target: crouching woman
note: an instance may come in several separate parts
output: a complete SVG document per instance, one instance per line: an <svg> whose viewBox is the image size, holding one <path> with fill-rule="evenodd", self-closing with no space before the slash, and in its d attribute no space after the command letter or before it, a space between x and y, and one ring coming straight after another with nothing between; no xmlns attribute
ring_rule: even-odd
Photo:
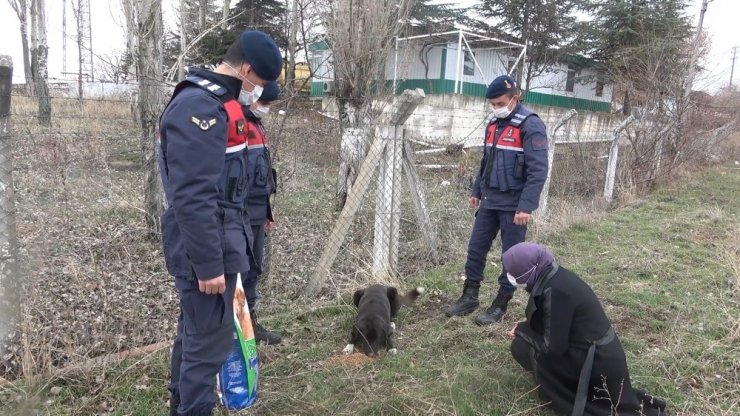
<svg viewBox="0 0 740 416"><path fill-rule="evenodd" d="M574 273L558 265L552 253L543 246L527 242L517 244L503 254L503 264L511 284L526 290L530 295L526 310L526 320L517 324L508 335L513 338L511 352L518 363L533 374L539 386L540 397L549 403L550 408L561 414L582 415L665 415L665 402L631 386L624 350L610 322L592 289Z"/></svg>

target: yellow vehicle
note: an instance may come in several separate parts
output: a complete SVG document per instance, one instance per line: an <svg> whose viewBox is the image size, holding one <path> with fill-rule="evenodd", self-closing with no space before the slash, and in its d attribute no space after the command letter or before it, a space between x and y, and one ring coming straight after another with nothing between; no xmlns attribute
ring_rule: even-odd
<svg viewBox="0 0 740 416"><path fill-rule="evenodd" d="M294 90L297 92L308 94L310 93L311 86L310 75L310 69L308 63L296 63L295 68L295 78L293 84ZM281 73L278 79L278 83L283 87L285 86L285 77L287 69L287 65L284 65Z"/></svg>

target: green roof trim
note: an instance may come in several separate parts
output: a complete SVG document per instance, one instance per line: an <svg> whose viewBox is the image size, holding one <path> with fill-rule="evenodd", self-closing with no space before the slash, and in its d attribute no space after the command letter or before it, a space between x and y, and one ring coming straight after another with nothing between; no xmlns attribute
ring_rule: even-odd
<svg viewBox="0 0 740 416"><path fill-rule="evenodd" d="M554 95L530 91L524 94L524 102L541 105L559 107L598 112L611 112L611 103L607 102L564 96Z"/></svg>
<svg viewBox="0 0 740 416"><path fill-rule="evenodd" d="M325 39L308 45L308 50L312 52L327 50L329 49L329 46Z"/></svg>
<svg viewBox="0 0 740 416"><path fill-rule="evenodd" d="M572 97L555 95L530 91L525 93L524 100L525 104L529 103L546 106L559 107L580 110L598 112L611 112L611 103ZM427 94L453 94L454 90L454 81L441 79L412 79L399 81L397 87L397 95L407 89L412 89L421 88ZM473 83L463 83L463 94L484 99L487 88L485 85ZM316 97L320 97L325 95L323 91L323 82L312 82L311 87L311 96ZM392 80L385 82L388 89L392 88Z"/></svg>

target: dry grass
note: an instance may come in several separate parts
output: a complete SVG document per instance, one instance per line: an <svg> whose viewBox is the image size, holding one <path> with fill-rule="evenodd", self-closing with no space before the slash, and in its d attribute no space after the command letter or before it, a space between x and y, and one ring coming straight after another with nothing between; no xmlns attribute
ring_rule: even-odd
<svg viewBox="0 0 740 416"><path fill-rule="evenodd" d="M432 221L442 244L439 258L431 258L423 244L408 198L402 204L400 276L388 282L404 289L420 284L430 288L426 296L399 320L401 357L371 361L335 355L344 343L353 308L348 296L353 290L368 283L373 234L374 194L367 195L320 299L306 305L302 293L337 216L333 202L339 140L337 123L301 107L293 112L275 142L280 182L276 203L277 227L272 236L271 276L261 285L263 318L288 336L284 346L260 350L265 364L260 414L327 414L341 408L373 414L542 414L530 382L509 361L504 330L482 331L466 323L438 318L442 308L458 294L463 261L474 214L467 206L467 191L479 152L450 152L436 157L435 162L458 165L454 171L420 170ZM33 120L34 102L13 98L18 219L25 275L24 320L0 366L0 376L41 375L58 366L98 355L173 338L177 303L170 277L164 272L160 243L147 240L143 222L138 127L130 118L130 103L55 101L53 129L40 129ZM558 153L549 217L537 218L529 237L553 245L576 270L596 276L594 284L605 296L609 314L623 331L638 382L680 404L678 414L695 414L703 405L709 415L737 410L737 343L740 336L737 301L740 288L737 207L728 201L721 176L709 191L700 186L673 194L674 183L690 183L699 169L681 171L654 202L625 186L615 207L599 203L603 185L600 148L579 148L577 153ZM17 400L48 414L112 414L130 402L128 414L158 414L166 405L167 356L159 354L71 379L50 379L32 387L19 383L0 388L0 401ZM377 394L389 395L388 402L375 406L369 398ZM515 298L512 314L522 314L524 300ZM268 120L270 133L279 131L278 115ZM697 305L697 286L706 304ZM624 207L615 216L607 209ZM487 273L492 276L499 268L494 264ZM738 174L732 165L724 175ZM62 389L51 394L50 385Z"/></svg>

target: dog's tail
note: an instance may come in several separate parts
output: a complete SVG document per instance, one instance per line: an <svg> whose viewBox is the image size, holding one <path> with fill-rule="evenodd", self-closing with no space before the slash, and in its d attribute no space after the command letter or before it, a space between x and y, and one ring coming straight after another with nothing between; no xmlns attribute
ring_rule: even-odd
<svg viewBox="0 0 740 416"><path fill-rule="evenodd" d="M418 287L406 293L400 300L401 300L400 304L403 305L408 305L414 302L419 296L423 294L424 290L424 288L422 287Z"/></svg>

